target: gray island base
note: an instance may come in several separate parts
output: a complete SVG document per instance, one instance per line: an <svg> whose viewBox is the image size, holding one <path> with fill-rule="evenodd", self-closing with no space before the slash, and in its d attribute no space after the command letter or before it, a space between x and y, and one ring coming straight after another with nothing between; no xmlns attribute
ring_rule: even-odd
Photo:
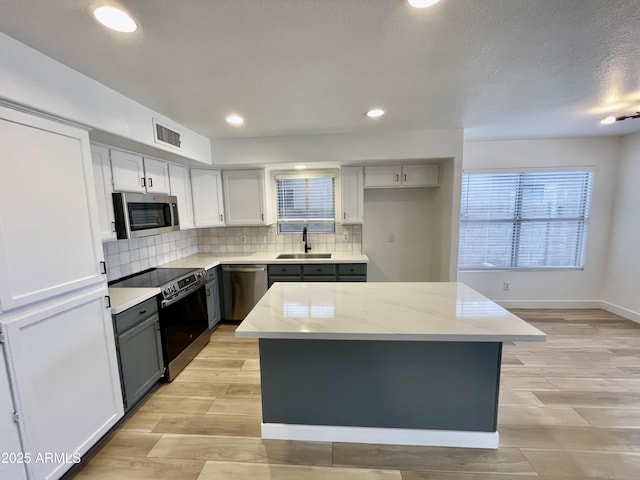
<svg viewBox="0 0 640 480"><path fill-rule="evenodd" d="M259 337L263 421L262 438L275 439L483 448L498 448L497 421L502 341L545 341L544 334L464 285L457 283L385 284L300 284L282 283L274 285L236 331L236 336Z"/></svg>

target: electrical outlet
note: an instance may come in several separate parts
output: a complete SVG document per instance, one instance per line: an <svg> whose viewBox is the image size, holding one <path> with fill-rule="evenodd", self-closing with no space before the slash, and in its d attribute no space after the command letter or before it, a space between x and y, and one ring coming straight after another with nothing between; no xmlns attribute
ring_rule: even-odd
<svg viewBox="0 0 640 480"><path fill-rule="evenodd" d="M343 236L343 240L346 242L350 241L349 240L349 234L348 232L344 232Z"/></svg>
<svg viewBox="0 0 640 480"><path fill-rule="evenodd" d="M510 291L510 283L509 281L505 281L504 283L503 281L503 290L506 291Z"/></svg>
<svg viewBox="0 0 640 480"><path fill-rule="evenodd" d="M247 242L247 237L243 235L240 238L241 244L246 244Z"/></svg>
<svg viewBox="0 0 640 480"><path fill-rule="evenodd" d="M393 234L389 234L388 237L388 242L395 242L395 235Z"/></svg>

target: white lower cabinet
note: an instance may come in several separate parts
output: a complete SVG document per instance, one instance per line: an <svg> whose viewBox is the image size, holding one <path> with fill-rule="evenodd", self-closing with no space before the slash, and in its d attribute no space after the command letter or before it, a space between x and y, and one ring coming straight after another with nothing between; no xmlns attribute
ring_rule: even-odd
<svg viewBox="0 0 640 480"><path fill-rule="evenodd" d="M25 466L31 479L57 479L72 466L79 456L85 454L123 415L123 407L110 310L105 307L106 286L31 309L26 313L0 319L5 337L5 347L10 380L15 393L16 409L19 416L18 425L25 454L29 453L32 461ZM56 455L37 462L37 455Z"/></svg>
<svg viewBox="0 0 640 480"><path fill-rule="evenodd" d="M9 381L7 369L2 344L0 344L0 456L0 479L22 480L27 478L24 460L24 453L21 446L17 424L15 423L14 418L15 408L11 394L12 390Z"/></svg>

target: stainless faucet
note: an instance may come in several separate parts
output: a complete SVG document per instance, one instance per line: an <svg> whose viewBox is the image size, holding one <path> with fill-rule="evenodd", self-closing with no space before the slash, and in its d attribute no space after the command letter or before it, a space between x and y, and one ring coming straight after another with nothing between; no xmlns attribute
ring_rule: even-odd
<svg viewBox="0 0 640 480"><path fill-rule="evenodd" d="M304 243L304 252L307 253L312 249L308 241L308 234L307 227L304 227L303 230L302 236L302 240Z"/></svg>

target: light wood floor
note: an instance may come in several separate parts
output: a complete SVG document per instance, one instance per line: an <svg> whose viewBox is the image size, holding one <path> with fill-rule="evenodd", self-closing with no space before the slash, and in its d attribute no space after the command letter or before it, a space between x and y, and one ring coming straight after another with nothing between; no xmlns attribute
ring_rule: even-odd
<svg viewBox="0 0 640 480"><path fill-rule="evenodd" d="M640 479L640 326L601 310L519 310L514 312L548 334L548 343L505 345L499 414L500 449L482 450L308 442L264 441L260 439L260 397L257 341L234 338L234 325L223 325L212 335L211 342L173 383L162 385L74 478L78 480L164 479L179 480L265 480L386 479L423 480Z"/></svg>

